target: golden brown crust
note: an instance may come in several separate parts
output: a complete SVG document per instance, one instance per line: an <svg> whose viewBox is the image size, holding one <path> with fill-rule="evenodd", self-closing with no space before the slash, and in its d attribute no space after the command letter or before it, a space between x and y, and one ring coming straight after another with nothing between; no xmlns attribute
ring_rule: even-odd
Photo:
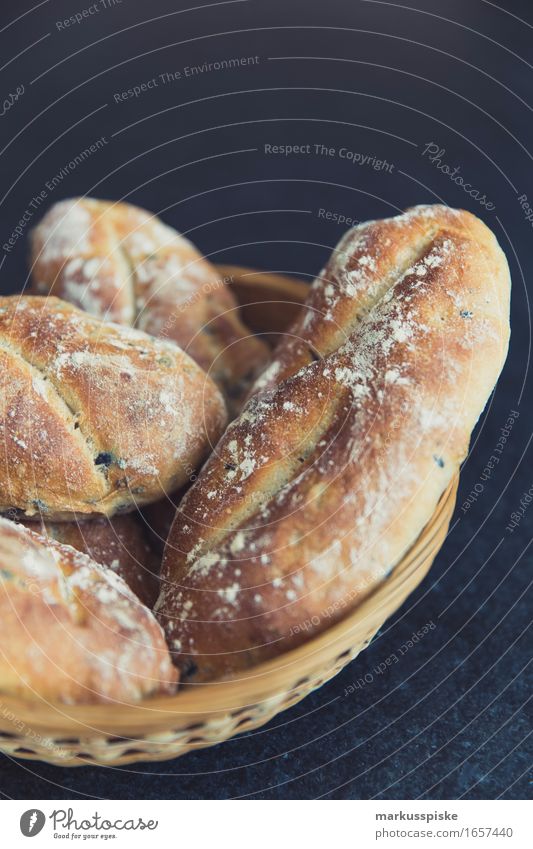
<svg viewBox="0 0 533 849"><path fill-rule="evenodd" d="M130 702L151 695L175 692L177 676L171 662L161 629L148 609L142 605L120 577L69 546L63 545L4 519L0 519L0 615L4 637L0 649L0 692L32 699L42 698L71 704L78 703L120 701Z"/></svg>
<svg viewBox="0 0 533 849"><path fill-rule="evenodd" d="M226 419L223 399L211 379L184 353L174 345L157 340L141 332L98 320L56 298L20 297L0 298L0 366L2 370L0 401L0 446L4 460L0 468L0 510L19 509L25 516L59 520L127 512L144 503L154 501L183 484L219 437Z"/></svg>
<svg viewBox="0 0 533 849"><path fill-rule="evenodd" d="M230 406L239 408L250 384L268 360L268 349L240 321L237 302L212 265L205 260L188 240L143 209L124 203L114 203L85 198L62 201L51 208L32 234L32 290L38 294L54 294L101 318L137 327L157 337L173 341L186 351L222 388Z"/></svg>
<svg viewBox="0 0 533 849"><path fill-rule="evenodd" d="M334 621L363 599L398 562L431 517L440 498L467 453L470 435L500 372L507 352L510 280L506 260L491 232L471 214L439 207L417 207L388 221L370 223L345 236L334 273L340 291L324 291L331 281L316 284L309 300L325 304L314 324L311 338L301 335L325 356L301 363L302 352L289 344L279 352L280 372L292 374L281 383L256 395L225 433L198 480L182 501L166 545L162 571L162 590L156 608L179 667L188 678L199 681L238 671L294 646ZM366 247L361 252L361 229Z"/></svg>
<svg viewBox="0 0 533 849"><path fill-rule="evenodd" d="M110 568L125 581L142 603L151 609L159 592L159 583L160 559L148 545L143 520L138 514L111 517L101 517L80 522L21 521L25 526L64 545L68 545L87 555L95 562Z"/></svg>
<svg viewBox="0 0 533 849"><path fill-rule="evenodd" d="M346 232L333 251L325 267L311 286L305 305L278 344L268 366L250 390L250 395L274 387L306 365L333 352L343 345L398 277L416 262L441 228L444 216L453 217L455 212L440 206L423 208L434 210L434 214L425 212L423 217L415 213L407 220L404 215L389 219L364 222Z"/></svg>

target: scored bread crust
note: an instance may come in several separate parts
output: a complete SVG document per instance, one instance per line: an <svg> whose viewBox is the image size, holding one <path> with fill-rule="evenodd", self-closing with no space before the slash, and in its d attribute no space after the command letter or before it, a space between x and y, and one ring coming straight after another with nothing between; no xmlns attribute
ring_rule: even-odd
<svg viewBox="0 0 533 849"><path fill-rule="evenodd" d="M142 518L134 513L109 518L101 517L80 522L22 521L23 525L62 544L68 545L87 555L94 561L111 569L124 580L135 594L147 607L152 608L159 592L159 581L160 559L148 544Z"/></svg>
<svg viewBox="0 0 533 849"><path fill-rule="evenodd" d="M268 348L242 324L235 298L216 270L185 237L141 208L125 203L106 202L88 198L75 198L62 201L52 207L31 233L32 290L37 294L53 294L101 318L136 327L155 336L173 341L186 351L221 387L231 407L239 408L250 384L268 361Z"/></svg>
<svg viewBox="0 0 533 849"><path fill-rule="evenodd" d="M162 631L151 612L143 605L119 576L69 546L61 544L5 519L0 519L0 614L4 636L0 648L0 692L33 700L40 698L69 704L133 701L156 694L171 694L176 690L177 673L171 662Z"/></svg>
<svg viewBox="0 0 533 849"><path fill-rule="evenodd" d="M438 206L417 207L396 218L364 225L348 234L309 298L321 314L303 308L300 330L306 344L285 343L278 358L284 381L257 394L228 428L199 477L180 505L165 548L157 612L182 675L196 682L236 672L293 647L329 625L355 606L391 571L419 535L467 453L471 433L503 366L507 349L510 282L506 260L492 232L471 214Z"/></svg>
<svg viewBox="0 0 533 849"><path fill-rule="evenodd" d="M347 340L400 275L408 270L430 244L444 222L451 219L457 224L456 211L440 205L414 207L405 214L393 218L363 222L346 232L333 251L325 267L312 284L304 305L277 345L269 364L250 389L249 395L274 387L306 365L337 350ZM461 211L465 225L470 222L474 228L478 219Z"/></svg>
<svg viewBox="0 0 533 849"><path fill-rule="evenodd" d="M56 298L14 296L0 299L0 365L2 374L0 400L0 512L15 508L28 518L40 515L51 521L127 512L137 505L154 501L185 483L219 437L227 420L224 402L215 384L181 349L140 332L97 319Z"/></svg>

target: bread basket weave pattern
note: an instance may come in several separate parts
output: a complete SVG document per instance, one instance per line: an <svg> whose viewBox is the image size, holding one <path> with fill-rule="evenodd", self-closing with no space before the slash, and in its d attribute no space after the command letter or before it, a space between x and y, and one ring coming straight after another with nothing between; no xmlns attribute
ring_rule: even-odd
<svg viewBox="0 0 533 849"><path fill-rule="evenodd" d="M400 563L363 603L339 622L294 650L258 666L235 679L185 687L176 695L145 700L136 704L80 705L71 706L40 701L25 701L0 694L0 750L15 757L40 760L64 766L96 764L113 766L141 761L158 761L174 758L196 749L217 744L241 732L259 727L330 679L364 649L387 618L395 612L426 575L445 538L455 504L458 481L456 477L443 495L431 520ZM278 275L265 274L231 266L221 266L220 270L241 302L245 322L257 332L274 334L284 329L292 320L306 296L307 284Z"/></svg>

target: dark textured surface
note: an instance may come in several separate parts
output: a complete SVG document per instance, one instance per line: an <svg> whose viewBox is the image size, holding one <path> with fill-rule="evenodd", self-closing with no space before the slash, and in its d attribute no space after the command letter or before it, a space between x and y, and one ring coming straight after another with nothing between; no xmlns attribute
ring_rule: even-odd
<svg viewBox="0 0 533 849"><path fill-rule="evenodd" d="M0 19L2 54L2 97L24 84L25 92L2 118L2 204L0 208L0 244L4 244L27 208L33 225L41 213L30 208L32 197L45 190L41 211L61 198L81 193L132 200L155 211L192 238L212 259L314 276L345 228L318 216L321 208L360 220L388 215L412 203L440 200L478 213L495 231L509 258L514 282L511 351L504 373L477 431L462 477L458 505L450 535L429 577L366 651L334 680L262 730L173 762L120 769L65 769L1 758L1 789L8 798L205 798L246 796L267 798L524 798L532 795L530 635L532 506L527 505L517 527L506 529L533 481L530 452L532 396L529 367L532 228L517 199L525 193L533 200L532 157L533 10L527 0L496 4L478 0L412 0L424 13L394 4L338 0L276 0L221 4L136 24L199 4L156 0L148 5L125 1L61 32L54 22L74 11L72 3L47 3L9 26L30 5L4 2ZM258 55L256 64L189 77L153 87L137 98L116 104L114 94L168 72L225 58ZM26 226L12 251L0 251L2 292L21 290L25 277ZM446 150L440 158L496 206L488 210L422 155L428 142ZM81 151L103 134L107 142L50 190L45 185ZM342 147L388 161L392 168L377 170L338 157ZM520 412L495 467L484 472L511 410ZM264 144L310 144L310 154L284 157L264 153ZM411 635L429 623L436 625L411 648L401 650ZM336 148L335 156L315 155L314 144ZM475 487L469 510L461 507ZM50 33L26 53L20 51ZM268 60L293 56L319 58Z"/></svg>

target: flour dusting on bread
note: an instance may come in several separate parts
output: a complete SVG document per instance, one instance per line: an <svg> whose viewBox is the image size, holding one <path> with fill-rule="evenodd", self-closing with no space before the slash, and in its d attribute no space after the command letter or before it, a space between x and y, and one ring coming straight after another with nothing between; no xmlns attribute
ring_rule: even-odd
<svg viewBox="0 0 533 849"><path fill-rule="evenodd" d="M171 645L177 640L176 660L185 675L199 681L237 671L294 646L359 603L394 567L425 526L467 452L470 434L503 365L508 344L509 278L506 261L491 232L472 215L439 207L418 207L397 218L365 224L348 233L310 293L308 302L274 355L274 364L239 418L229 428L179 509L164 552L161 593L156 608Z"/></svg>
<svg viewBox="0 0 533 849"><path fill-rule="evenodd" d="M195 467L199 465L221 433L226 421L225 403L215 385L187 355L171 343L155 340L142 332L100 321L56 298L16 297L0 299L0 360L6 380L0 402L0 446L4 444L6 460L0 472L0 510L17 509L26 515L64 520L79 515L109 515L134 509L137 505L154 501L184 484Z"/></svg>

